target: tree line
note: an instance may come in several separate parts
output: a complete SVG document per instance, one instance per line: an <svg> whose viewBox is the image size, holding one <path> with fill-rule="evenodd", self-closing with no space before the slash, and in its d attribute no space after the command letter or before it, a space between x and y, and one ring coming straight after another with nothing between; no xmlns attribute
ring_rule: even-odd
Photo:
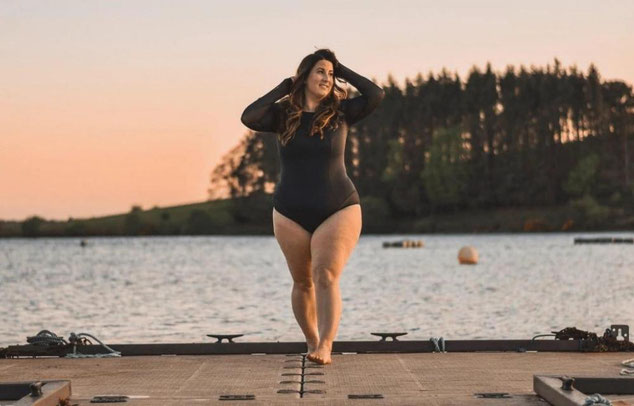
<svg viewBox="0 0 634 406"><path fill-rule="evenodd" d="M348 174L368 206L393 217L424 216L464 209L487 209L503 207L562 205L570 202L595 206L600 201L624 204L633 202L632 166L629 161L634 137L634 97L632 86L620 80L603 81L596 67L592 64L585 73L573 66L565 69L556 58L554 64L541 67L508 66L503 72L494 72L489 63L484 70L474 66L464 80L444 69L438 74L418 75L412 80L406 78L404 89L397 85L391 75L383 87L387 94L378 110L351 128L348 135L345 158ZM278 154L275 135L249 131L235 148L223 157L212 173L209 195L212 200L222 192L234 197L269 195L277 181L279 171Z"/></svg>

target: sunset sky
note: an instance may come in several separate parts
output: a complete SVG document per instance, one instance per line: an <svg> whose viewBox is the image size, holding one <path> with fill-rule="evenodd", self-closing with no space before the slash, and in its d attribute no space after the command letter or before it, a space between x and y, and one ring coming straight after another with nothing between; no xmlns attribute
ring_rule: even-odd
<svg viewBox="0 0 634 406"><path fill-rule="evenodd" d="M503 71L507 65L544 66L557 57L566 68L574 64L584 72L593 61L604 79L621 79L634 84L634 1L541 1L344 1L257 1L59 0L53 1L1 0L0 5L0 220L21 220L32 215L61 220L128 212L133 204L147 208L205 201L211 170L248 130L240 121L241 112L250 103L293 74L302 57L320 47L332 48L344 65L383 84L390 73L402 85L406 77L414 78L417 73L439 72L443 67L459 73L464 80L473 64L483 68L489 60L496 71Z"/></svg>

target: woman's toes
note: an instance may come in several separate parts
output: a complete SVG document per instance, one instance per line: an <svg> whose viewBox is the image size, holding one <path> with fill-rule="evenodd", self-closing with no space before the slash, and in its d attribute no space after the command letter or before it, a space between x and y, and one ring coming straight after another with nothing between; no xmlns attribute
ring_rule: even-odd
<svg viewBox="0 0 634 406"><path fill-rule="evenodd" d="M323 357L318 354L312 353L307 355L307 357L310 361L323 365L330 364L331 362L331 358L329 357Z"/></svg>

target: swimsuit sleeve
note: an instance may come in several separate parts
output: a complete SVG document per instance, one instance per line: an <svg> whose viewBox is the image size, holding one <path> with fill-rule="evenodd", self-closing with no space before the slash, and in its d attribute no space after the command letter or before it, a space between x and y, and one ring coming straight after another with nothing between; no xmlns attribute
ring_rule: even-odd
<svg viewBox="0 0 634 406"><path fill-rule="evenodd" d="M360 96L350 99L341 100L341 108L344 112L348 125L352 125L363 118L369 115L381 102L385 95L385 91L370 80L356 73L350 69L339 63L338 67L339 71L339 76L347 81L355 87L361 94Z"/></svg>
<svg viewBox="0 0 634 406"><path fill-rule="evenodd" d="M280 84L263 96L259 98L248 106L242 113L241 120L244 125L254 131L269 132L276 132L279 128L281 113L281 106L276 101L290 93L293 81L290 77L283 80Z"/></svg>

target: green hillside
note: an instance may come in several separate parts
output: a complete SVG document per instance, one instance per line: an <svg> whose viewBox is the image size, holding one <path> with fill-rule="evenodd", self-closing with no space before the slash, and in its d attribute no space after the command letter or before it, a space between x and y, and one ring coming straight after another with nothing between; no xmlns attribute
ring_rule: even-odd
<svg viewBox="0 0 634 406"><path fill-rule="evenodd" d="M247 198L219 200L165 207L155 207L144 211L136 205L128 213L83 219L70 219L66 221L51 221L38 217L32 217L20 222L0 221L0 237L48 237L166 235L272 235L272 196L259 194ZM589 197L579 199L563 206L506 208L491 210L460 210L421 217L393 217L383 200L369 196L362 198L363 234L402 233L478 233L501 232L600 231L616 230L623 231L634 231L634 213L624 208L622 200L618 199L601 204Z"/></svg>

